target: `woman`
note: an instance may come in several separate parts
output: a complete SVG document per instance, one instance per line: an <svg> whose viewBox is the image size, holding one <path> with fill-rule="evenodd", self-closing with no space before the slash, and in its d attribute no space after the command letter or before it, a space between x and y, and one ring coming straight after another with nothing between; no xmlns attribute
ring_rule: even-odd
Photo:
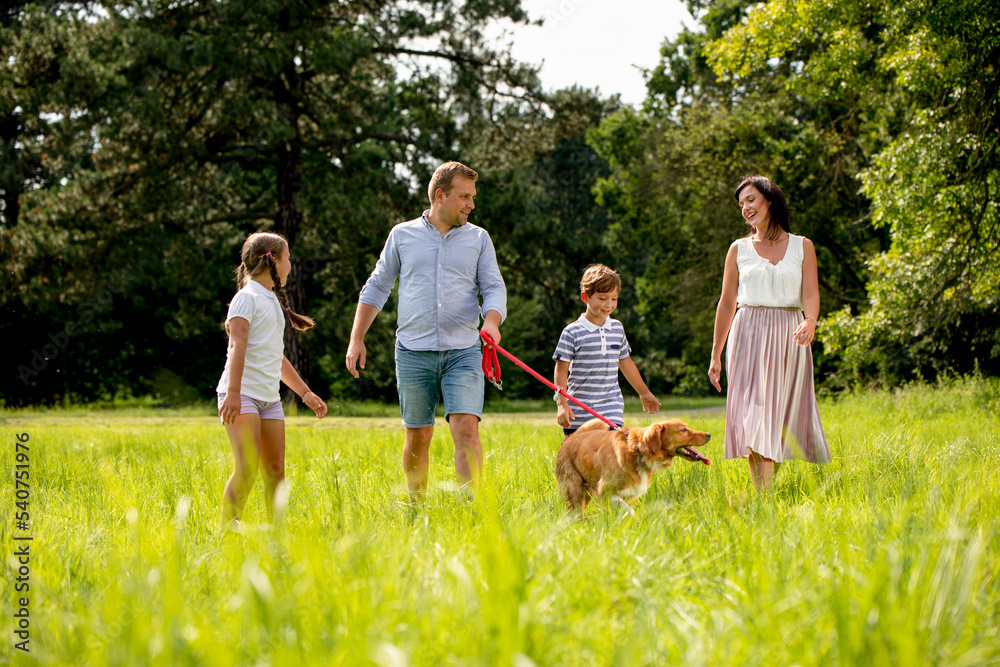
<svg viewBox="0 0 1000 667"><path fill-rule="evenodd" d="M815 248L809 239L789 233L787 202L781 189L767 177L756 175L745 177L734 192L745 221L754 231L730 246L726 260L721 297L717 309L709 379L720 393L721 353L725 343L727 354L726 458L748 458L752 480L759 491L768 490L781 463L787 458L801 458L813 462L828 462L830 458L815 399L811 348L820 304Z"/></svg>

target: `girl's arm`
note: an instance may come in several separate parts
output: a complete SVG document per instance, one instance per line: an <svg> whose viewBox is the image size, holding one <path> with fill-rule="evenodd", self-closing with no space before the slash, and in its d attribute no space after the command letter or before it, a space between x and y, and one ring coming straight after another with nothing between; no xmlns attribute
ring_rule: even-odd
<svg viewBox="0 0 1000 667"><path fill-rule="evenodd" d="M804 237L803 242L802 284L802 297L805 320L796 330L793 334L793 339L799 346L811 343L814 339L817 320L819 314L820 300L818 285L818 275L817 262L814 244L808 239Z"/></svg>
<svg viewBox="0 0 1000 667"><path fill-rule="evenodd" d="M557 423L564 428L570 428L573 415L568 399L564 396L560 394L556 399L557 405ZM564 390L567 390L569 367L569 361L557 360L556 362L554 376L554 384Z"/></svg>
<svg viewBox="0 0 1000 667"><path fill-rule="evenodd" d="M281 368L281 381L300 397L307 406L315 411L317 418L323 419L327 412L327 405L320 397L310 390L306 384L301 378L287 357L283 357Z"/></svg>
<svg viewBox="0 0 1000 667"><path fill-rule="evenodd" d="M249 328L249 322L241 317L233 317L228 322L229 326L230 350L229 358L228 381L225 398L219 410L219 415L223 423L235 423L241 411L241 385L244 368Z"/></svg>
<svg viewBox="0 0 1000 667"><path fill-rule="evenodd" d="M642 380L641 375L631 357L627 357L619 361L619 368L639 396L642 402L643 410L650 414L654 414L659 410L660 403L648 388L644 381Z"/></svg>
<svg viewBox="0 0 1000 667"><path fill-rule="evenodd" d="M735 242L730 246L726 259L721 296L718 304L714 327L713 345L708 373L710 381L717 391L721 392L720 378L721 370L721 357L737 307L738 281L737 252L737 246Z"/></svg>

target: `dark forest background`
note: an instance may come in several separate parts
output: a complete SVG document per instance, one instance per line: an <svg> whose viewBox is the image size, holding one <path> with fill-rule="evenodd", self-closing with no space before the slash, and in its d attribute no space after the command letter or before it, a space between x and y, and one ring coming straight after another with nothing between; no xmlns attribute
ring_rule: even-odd
<svg viewBox="0 0 1000 667"><path fill-rule="evenodd" d="M425 184L436 164L458 158L481 173L474 222L491 232L510 296L503 345L548 376L559 330L582 311L576 288L582 268L595 261L612 265L625 279L619 309L641 370L655 394L707 395L706 370L726 248L745 231L731 188L745 172L762 172L783 186L792 210L792 231L813 238L819 256L822 308L816 352L818 386L828 392L964 373L1000 374L1000 149L1000 5L989 0L833 0L823 3L688 0L697 25L662 43L660 65L647 73L647 98L639 109L585 89L543 91L532 66L511 61L506 45L485 36L494 21L528 21L517 0L148 1L2 3L0 11L0 249L4 266L0 401L9 406L106 400L115 396L155 395L170 403L210 398L225 360L224 320L242 239L256 229L276 230L289 238L294 258L288 290L293 308L318 320L315 330L286 336L286 353L315 389L338 400L395 400L391 346L396 308L391 300L368 335L369 364L360 382L349 377L342 363L357 298L392 225L414 217L426 206ZM548 390L512 368L504 376L506 397L540 397Z"/></svg>

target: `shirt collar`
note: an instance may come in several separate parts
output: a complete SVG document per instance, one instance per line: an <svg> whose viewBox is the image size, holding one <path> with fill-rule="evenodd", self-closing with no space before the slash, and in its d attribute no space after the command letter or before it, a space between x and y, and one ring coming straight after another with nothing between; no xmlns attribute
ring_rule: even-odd
<svg viewBox="0 0 1000 667"><path fill-rule="evenodd" d="M277 300L277 295L271 290L265 287L256 281L249 279L247 281L247 285L251 290L263 295L268 295L273 298Z"/></svg>
<svg viewBox="0 0 1000 667"><path fill-rule="evenodd" d="M586 317L586 313L583 313L578 320L589 332L595 332L602 329L606 331L610 329L611 317L607 317L603 325L599 326L589 321Z"/></svg>
<svg viewBox="0 0 1000 667"><path fill-rule="evenodd" d="M440 231L430 222L428 217L431 210L428 209L423 211L421 218L427 228L434 231L436 234L440 235ZM469 226L470 222L457 227L452 227L445 235L445 237L453 233L459 233L463 229Z"/></svg>

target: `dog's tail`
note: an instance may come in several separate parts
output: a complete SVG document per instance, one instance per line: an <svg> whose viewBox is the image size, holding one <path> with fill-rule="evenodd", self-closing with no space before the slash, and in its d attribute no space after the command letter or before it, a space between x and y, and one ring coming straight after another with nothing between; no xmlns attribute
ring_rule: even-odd
<svg viewBox="0 0 1000 667"><path fill-rule="evenodd" d="M568 511L578 508L582 510L586 503L587 497L586 482L572 461L572 457L566 448L561 448L557 454L556 465L556 475L561 493L566 500Z"/></svg>

